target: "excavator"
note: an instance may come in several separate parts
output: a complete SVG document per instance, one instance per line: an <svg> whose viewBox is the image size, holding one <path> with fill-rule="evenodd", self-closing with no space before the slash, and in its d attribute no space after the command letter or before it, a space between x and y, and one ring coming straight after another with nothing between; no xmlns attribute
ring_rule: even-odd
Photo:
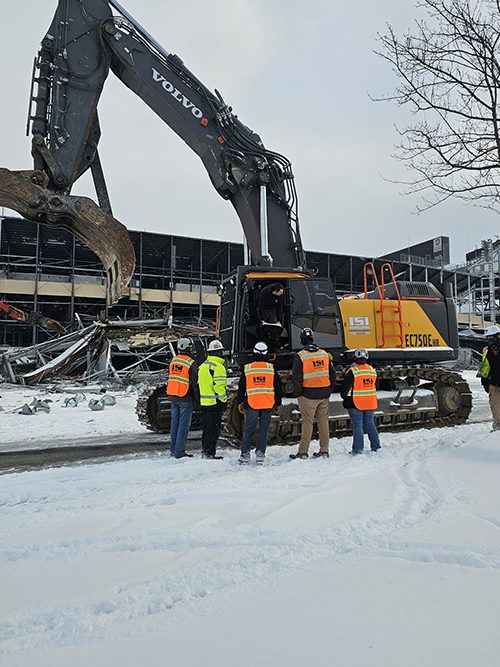
<svg viewBox="0 0 500 667"><path fill-rule="evenodd" d="M313 330L317 344L332 354L340 382L356 348L367 348L378 371L380 404L376 418L381 429L403 429L463 424L471 410L471 392L462 377L438 364L457 358L458 338L455 306L452 298L430 283L396 280L389 264L384 265L378 275L373 264L365 266L365 284L363 293L337 296L330 277L316 275L307 268L297 212L297 196L291 162L284 156L267 148L258 134L242 123L217 90L211 92L185 65L178 55L167 52L116 0L59 0L51 26L43 39L33 69L29 125L31 129L33 169L22 172L0 168L0 205L17 211L26 219L70 230L101 259L107 274L107 300L112 303L125 293L135 267L134 251L125 227L113 217L98 149L100 134L98 102L110 71L157 114L200 158L217 193L233 205L244 232L249 261L223 280L217 326L234 379L261 334L258 307L259 294L265 287L278 282L283 288L284 307L280 334L273 342L274 362L280 372L287 397L270 430L272 439L280 443L300 436L300 415L291 394L290 370L295 353L300 349L300 331L306 326ZM163 385L152 388L139 398L136 414L147 427L157 431L169 430L169 408ZM338 400L332 400L330 412L331 435L343 435L349 431L349 419ZM90 169L99 202L71 194L72 185ZM227 409L226 426L231 436L241 435L242 418L233 399Z"/></svg>
<svg viewBox="0 0 500 667"><path fill-rule="evenodd" d="M8 317L19 322L38 325L47 331L60 335L67 332L65 328L59 321L45 317L39 313L35 312L26 313L26 312L12 305L0 300L0 310Z"/></svg>

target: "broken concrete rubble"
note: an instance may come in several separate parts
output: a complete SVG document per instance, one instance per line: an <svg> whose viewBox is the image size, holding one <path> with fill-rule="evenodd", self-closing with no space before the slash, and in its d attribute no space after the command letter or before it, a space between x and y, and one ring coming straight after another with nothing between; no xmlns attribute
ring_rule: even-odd
<svg viewBox="0 0 500 667"><path fill-rule="evenodd" d="M15 384L34 385L50 381L79 380L84 385L93 382L110 382L119 386L136 384L146 378L150 380L156 373L160 379L165 376L169 362L174 353L174 344L180 337L191 336L196 342L215 335L213 327L178 324L169 325L163 320L96 322L82 329L30 347L8 350L0 356L0 371L6 381Z"/></svg>

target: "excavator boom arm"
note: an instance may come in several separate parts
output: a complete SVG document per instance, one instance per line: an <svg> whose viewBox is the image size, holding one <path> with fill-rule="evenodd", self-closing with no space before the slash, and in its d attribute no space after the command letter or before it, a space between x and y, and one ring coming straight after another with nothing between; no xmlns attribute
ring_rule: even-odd
<svg viewBox="0 0 500 667"><path fill-rule="evenodd" d="M124 227L113 218L98 153L100 130L97 109L100 96L110 70L172 128L201 159L217 192L232 203L240 220L254 263L263 265L271 263L289 268L304 267L305 263L296 210L297 202L291 165L287 158L265 148L259 136L242 123L217 93L213 93L190 72L179 57L166 51L114 0L59 0L53 22L43 40L36 64L36 94L32 93L33 114L31 118L33 171L16 172L0 169L0 204L16 210L28 219L67 227L100 257L107 270L110 302L118 299L132 276L135 264L133 248ZM100 207L89 200L70 195L74 182L89 169L92 173ZM121 12L122 16L112 16L111 5ZM128 164L128 171L134 174L134 164Z"/></svg>

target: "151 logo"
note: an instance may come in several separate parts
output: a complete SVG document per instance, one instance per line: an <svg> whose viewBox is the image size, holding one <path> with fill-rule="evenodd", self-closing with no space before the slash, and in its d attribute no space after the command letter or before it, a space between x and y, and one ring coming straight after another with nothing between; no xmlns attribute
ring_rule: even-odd
<svg viewBox="0 0 500 667"><path fill-rule="evenodd" d="M349 316L349 330L352 332L371 332L369 317L367 316Z"/></svg>

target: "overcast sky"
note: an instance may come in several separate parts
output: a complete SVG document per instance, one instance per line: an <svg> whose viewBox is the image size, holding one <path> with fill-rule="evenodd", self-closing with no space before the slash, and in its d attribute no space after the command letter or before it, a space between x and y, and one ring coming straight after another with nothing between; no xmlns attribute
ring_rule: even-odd
<svg viewBox="0 0 500 667"><path fill-rule="evenodd" d="M368 93L379 95L393 90L396 82L387 65L373 54L377 32L383 31L387 21L402 31L418 13L412 0L347 1L335 0L152 0L120 0L130 13L169 51L178 54L193 73L210 89L217 88L243 122L260 135L267 147L286 155L292 161L298 193L302 236L306 249L370 256L377 256L442 234L451 237L452 261L458 262L483 239L500 234L500 218L493 213L455 202L415 216L416 197L401 196L401 187L385 180L403 178L400 164L390 156L397 138L394 124L404 125L403 112L392 104L371 102ZM115 216L131 229L242 241L242 232L233 207L215 192L200 160L143 102L111 75L104 89L99 108L102 131L100 151ZM16 169L32 168L29 139L24 135L33 56L52 19L57 0L0 0L2 22L0 46L1 126L1 166ZM74 193L95 195L87 178L75 186Z"/></svg>

